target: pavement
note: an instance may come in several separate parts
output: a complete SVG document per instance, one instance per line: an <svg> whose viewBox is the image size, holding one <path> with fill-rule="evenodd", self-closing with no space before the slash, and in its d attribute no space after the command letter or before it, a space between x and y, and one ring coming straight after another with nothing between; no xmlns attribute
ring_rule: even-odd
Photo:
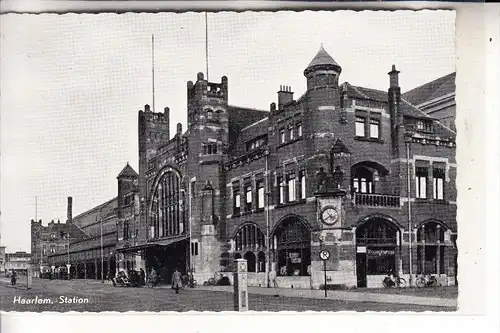
<svg viewBox="0 0 500 333"><path fill-rule="evenodd" d="M233 286L201 286L181 290L180 294L175 294L168 285L155 288L133 288L113 287L109 281L102 283L98 280L45 280L33 279L33 289L26 290L26 285L20 283L15 287L10 286L10 280L0 278L0 311L56 311L60 312L73 311L89 311L93 312L106 311L233 311ZM374 293L367 291L328 291L326 299L323 291L317 290L283 289L249 287L249 309L256 311L417 311L457 311L456 299L449 299L433 297L421 297L410 295ZM49 304L17 304L14 300L19 297L27 299L37 297L50 299ZM84 299L89 301L83 304L70 304L58 301L61 297Z"/></svg>

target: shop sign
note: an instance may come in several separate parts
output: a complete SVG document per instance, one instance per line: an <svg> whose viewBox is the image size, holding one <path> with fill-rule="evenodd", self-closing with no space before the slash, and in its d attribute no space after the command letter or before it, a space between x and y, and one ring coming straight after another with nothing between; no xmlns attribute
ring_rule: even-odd
<svg viewBox="0 0 500 333"><path fill-rule="evenodd" d="M301 262L300 253L296 252L291 252L293 253L288 253L288 257L289 257L291 263L294 264L300 264Z"/></svg>
<svg viewBox="0 0 500 333"><path fill-rule="evenodd" d="M376 256L383 256L394 255L395 253L395 251L393 250L379 250L369 249L365 252L369 255Z"/></svg>
<svg viewBox="0 0 500 333"><path fill-rule="evenodd" d="M357 249L357 253L366 253L366 247L364 246L358 246Z"/></svg>

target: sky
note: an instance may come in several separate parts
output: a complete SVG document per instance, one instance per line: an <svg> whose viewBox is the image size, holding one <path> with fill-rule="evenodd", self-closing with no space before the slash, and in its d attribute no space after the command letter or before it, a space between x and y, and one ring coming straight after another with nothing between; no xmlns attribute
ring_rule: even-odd
<svg viewBox="0 0 500 333"><path fill-rule="evenodd" d="M155 103L157 112L169 106L171 135L179 121L186 129L186 81L196 81L196 72L205 72L205 15L201 13L182 13L100 14L31 15L6 14L0 18L0 175L1 243L11 252L30 249L30 220L36 217L45 225L51 220L65 222L67 197L73 196L73 216L117 196L117 175L128 162L138 172L137 112L147 104L152 104L152 60L151 35L155 34ZM343 69L339 81L386 91L389 83L388 73L394 63L400 72L400 85L403 92L455 71L455 13L451 11L363 11L307 12L259 12L231 13L208 13L208 47L209 81L218 83L223 75L229 76L229 104L268 110L271 102L276 101L280 85L290 85L297 98L304 92L306 83L303 72L322 45Z"/></svg>

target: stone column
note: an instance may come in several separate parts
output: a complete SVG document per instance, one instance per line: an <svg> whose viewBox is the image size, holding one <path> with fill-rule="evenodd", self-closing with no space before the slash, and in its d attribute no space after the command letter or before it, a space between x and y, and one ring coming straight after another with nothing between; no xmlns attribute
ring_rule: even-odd
<svg viewBox="0 0 500 333"><path fill-rule="evenodd" d="M247 259L237 259L233 261L235 264L234 281L233 285L234 291L234 309L241 312L248 311L248 301L247 278Z"/></svg>
<svg viewBox="0 0 500 333"><path fill-rule="evenodd" d="M84 262L84 279L87 279L87 264L88 263Z"/></svg>

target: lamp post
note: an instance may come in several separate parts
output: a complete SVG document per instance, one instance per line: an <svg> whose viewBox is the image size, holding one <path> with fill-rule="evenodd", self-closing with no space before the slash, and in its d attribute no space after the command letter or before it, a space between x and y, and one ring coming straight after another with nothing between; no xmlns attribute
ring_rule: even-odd
<svg viewBox="0 0 500 333"><path fill-rule="evenodd" d="M104 268L103 270L104 265L103 246L103 226L102 211L102 207L99 215L100 217L100 242L101 260L101 282L104 283Z"/></svg>
<svg viewBox="0 0 500 333"><path fill-rule="evenodd" d="M270 199L271 194L269 186L269 167L268 162L269 156L269 152L267 149L265 152L265 163L266 187L265 191L266 195L265 194L266 204L266 212L265 216L266 220L266 241L267 245L266 248L267 256L266 261L267 259L266 279L268 288L272 287L271 286L270 276L270 272L272 268L271 263L271 253L270 246L271 248L270 229L270 211L269 209L271 198Z"/></svg>

